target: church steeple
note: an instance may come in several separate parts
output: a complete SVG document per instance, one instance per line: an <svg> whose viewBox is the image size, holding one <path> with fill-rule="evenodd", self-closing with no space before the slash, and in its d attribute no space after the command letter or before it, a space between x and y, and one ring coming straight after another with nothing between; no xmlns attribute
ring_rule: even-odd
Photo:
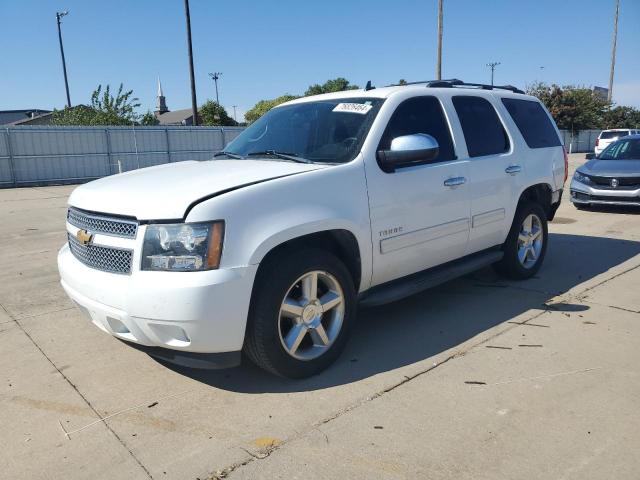
<svg viewBox="0 0 640 480"><path fill-rule="evenodd" d="M158 78L158 82L157 100L156 109L154 113L158 115L168 112L169 110L166 105L166 101L164 96L163 93L161 83L159 77Z"/></svg>

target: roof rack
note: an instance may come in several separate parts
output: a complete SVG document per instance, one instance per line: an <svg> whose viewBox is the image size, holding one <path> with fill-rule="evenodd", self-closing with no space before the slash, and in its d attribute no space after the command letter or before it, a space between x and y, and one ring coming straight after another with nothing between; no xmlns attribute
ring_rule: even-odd
<svg viewBox="0 0 640 480"><path fill-rule="evenodd" d="M512 85L492 85L476 83L468 83L458 79L449 79L445 80L429 80L425 81L409 82L402 85L415 85L424 84L429 88L443 88L466 87L472 87L487 90L499 89L506 90L516 93L524 94L525 92Z"/></svg>

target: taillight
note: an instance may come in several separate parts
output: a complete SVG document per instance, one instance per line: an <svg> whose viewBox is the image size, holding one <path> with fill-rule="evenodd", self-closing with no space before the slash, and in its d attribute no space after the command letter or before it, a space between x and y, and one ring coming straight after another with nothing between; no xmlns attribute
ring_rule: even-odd
<svg viewBox="0 0 640 480"><path fill-rule="evenodd" d="M599 138L596 138L595 145L596 147L599 146Z"/></svg>
<svg viewBox="0 0 640 480"><path fill-rule="evenodd" d="M566 150L563 146L564 160L564 164L565 170L564 175L564 179L563 183L565 183L567 181L568 177L568 155Z"/></svg>

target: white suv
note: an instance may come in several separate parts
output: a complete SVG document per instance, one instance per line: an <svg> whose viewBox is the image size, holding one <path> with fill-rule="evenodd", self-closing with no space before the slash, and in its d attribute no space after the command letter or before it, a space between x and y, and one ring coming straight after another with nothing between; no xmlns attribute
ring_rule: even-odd
<svg viewBox="0 0 640 480"><path fill-rule="evenodd" d="M189 161L136 170L78 186L70 197L67 221L68 243L60 250L58 262L63 288L99 328L156 356L180 364L198 367L227 367L239 364L242 350L258 365L273 373L296 378L314 375L334 361L346 344L359 302L374 305L393 301L490 264L510 278L525 279L538 272L547 249L547 222L558 208L567 172L566 155L553 121L539 101L512 87L493 87L454 80L342 92L298 99L273 109L250 126L211 161Z"/></svg>
<svg viewBox="0 0 640 480"><path fill-rule="evenodd" d="M640 130L630 129L611 129L601 131L596 140L594 151L595 154L598 155L608 146L612 143L618 140L618 139L629 135L640 134Z"/></svg>

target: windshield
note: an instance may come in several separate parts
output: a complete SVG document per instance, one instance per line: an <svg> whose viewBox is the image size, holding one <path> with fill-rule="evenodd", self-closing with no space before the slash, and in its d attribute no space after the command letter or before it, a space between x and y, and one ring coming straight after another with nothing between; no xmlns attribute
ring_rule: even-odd
<svg viewBox="0 0 640 480"><path fill-rule="evenodd" d="M601 160L623 160L640 159L640 139L636 139L620 140L608 146L597 158Z"/></svg>
<svg viewBox="0 0 640 480"><path fill-rule="evenodd" d="M616 138L630 134L629 133L629 132L625 130L618 130L614 131L602 131L599 138L602 139L611 139Z"/></svg>
<svg viewBox="0 0 640 480"><path fill-rule="evenodd" d="M283 154L304 159L308 161L322 163L344 163L352 160L358 153L383 100L376 98L343 98L341 99L307 102L274 108L253 123L226 147L225 152L243 157L263 155L276 158L287 159Z"/></svg>

